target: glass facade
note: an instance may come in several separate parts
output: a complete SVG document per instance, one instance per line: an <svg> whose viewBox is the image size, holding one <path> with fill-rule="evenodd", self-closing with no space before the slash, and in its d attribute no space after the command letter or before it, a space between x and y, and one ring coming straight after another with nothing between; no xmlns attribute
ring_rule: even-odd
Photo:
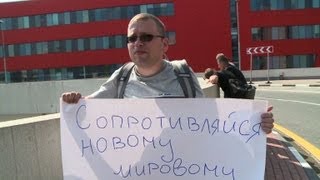
<svg viewBox="0 0 320 180"><path fill-rule="evenodd" d="M162 3L158 4L148 4L129 6L113 7L94 9L89 9L76 11L56 13L35 15L29 16L18 17L0 18L5 22L4 24L3 30L23 29L39 27L47 27L61 25L72 24L93 22L100 21L106 21L122 19L130 19L136 14L140 13L145 12L153 14L157 16L170 16L174 15L174 8L173 3Z"/></svg>
<svg viewBox="0 0 320 180"><path fill-rule="evenodd" d="M285 26L261 27L251 27L251 35L252 41L270 41L275 40L316 39L320 38L320 24L301 24L297 25ZM267 69L268 63L270 69L300 68L316 67L316 60L317 56L314 54L295 54L291 55L275 56L270 56L268 61L266 56L253 56L253 70ZM305 9L308 8L320 8L320 0L256 0L251 0L251 11L276 10Z"/></svg>
<svg viewBox="0 0 320 180"><path fill-rule="evenodd" d="M105 36L85 38L74 39L60 40L41 42L37 42L18 44L5 45L5 51L7 57L28 56L33 55L39 55L55 53L62 53L83 51L92 50L96 50L118 48L127 48L126 35L116 35L114 36ZM176 42L176 32L167 32L165 36L169 38L169 45L174 45ZM2 45L0 45L0 57L3 57Z"/></svg>
<svg viewBox="0 0 320 180"><path fill-rule="evenodd" d="M320 0L252 0L250 1L251 5L251 10L253 11L272 10L298 9L313 8L320 8Z"/></svg>
<svg viewBox="0 0 320 180"><path fill-rule="evenodd" d="M276 69L295 68L302 68L317 67L315 66L316 60L316 56L312 54L306 54L304 55L298 55L278 56L270 56L269 59L269 68L272 69ZM267 69L267 57L265 56L253 56L253 65L252 69L254 70L258 70Z"/></svg>
<svg viewBox="0 0 320 180"><path fill-rule="evenodd" d="M25 70L7 73L8 82L22 82L39 81L62 80L73 79L96 78L107 77L111 75L115 70L119 68L122 64L114 64L110 65L87 66L77 67L59 68L41 69ZM4 74L2 71L0 74L0 82L4 82Z"/></svg>
<svg viewBox="0 0 320 180"><path fill-rule="evenodd" d="M252 40L254 41L265 40L272 40L293 39L307 39L320 38L320 25L318 24L316 25L308 25L290 26L270 27L255 27L251 29Z"/></svg>
<svg viewBox="0 0 320 180"><path fill-rule="evenodd" d="M39 55L51 53L62 53L82 51L93 50L107 49L114 48L127 48L126 35L117 35L115 36L109 36L88 38L84 38L68 40L60 40L45 42L28 43L11 45L5 45L6 53L7 57L23 56L34 55ZM73 79L92 78L106 76L111 74L116 68L121 67L117 63L116 65L104 66L93 66L69 68L55 69L51 69L47 71L42 69L38 69L27 71L11 72L7 72L7 77L9 82L39 81L48 80L58 80ZM172 45L176 43L176 32L167 32L166 35L169 39L169 45ZM4 74L3 71L0 75L0 82L4 82ZM3 57L2 45L0 47L0 57Z"/></svg>
<svg viewBox="0 0 320 180"><path fill-rule="evenodd" d="M238 45L238 41L239 35L238 37L237 13L236 0L230 0L230 4L231 22L231 31L232 43L231 41L232 47L232 59L234 64L239 67L239 56L238 51L239 47Z"/></svg>

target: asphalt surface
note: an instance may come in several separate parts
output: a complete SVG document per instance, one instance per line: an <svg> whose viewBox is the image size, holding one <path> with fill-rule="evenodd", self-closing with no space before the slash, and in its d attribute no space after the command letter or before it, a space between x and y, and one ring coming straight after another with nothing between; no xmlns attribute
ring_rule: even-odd
<svg viewBox="0 0 320 180"><path fill-rule="evenodd" d="M298 79L296 80L283 80L263 81L255 81L251 82L254 84L251 84L257 87L257 88L268 87L272 88L273 87L306 87L319 88L319 92L320 90L320 79ZM309 154L311 153L306 150L306 147L302 147L298 142L287 134L282 132L281 131L281 135L287 142L288 143L295 148L304 159L313 169L319 178L320 176L320 159L315 158L315 157L319 157L319 149L317 149L317 154ZM319 129L319 133L320 135L320 131ZM277 129L274 130L277 131Z"/></svg>

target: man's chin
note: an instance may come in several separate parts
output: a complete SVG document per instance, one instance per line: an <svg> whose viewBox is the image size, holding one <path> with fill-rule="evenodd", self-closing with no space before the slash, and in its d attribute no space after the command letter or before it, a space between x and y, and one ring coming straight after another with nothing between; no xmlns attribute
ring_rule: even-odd
<svg viewBox="0 0 320 180"><path fill-rule="evenodd" d="M144 59L136 59L132 61L138 66L143 67L144 67L148 64L146 60Z"/></svg>
<svg viewBox="0 0 320 180"><path fill-rule="evenodd" d="M137 56L134 58L134 62L139 63L144 63L148 62L148 58L144 56Z"/></svg>

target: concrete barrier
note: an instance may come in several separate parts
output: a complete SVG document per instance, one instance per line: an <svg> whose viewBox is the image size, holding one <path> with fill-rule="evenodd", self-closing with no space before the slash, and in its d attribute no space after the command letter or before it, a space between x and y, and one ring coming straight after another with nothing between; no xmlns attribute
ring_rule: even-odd
<svg viewBox="0 0 320 180"><path fill-rule="evenodd" d="M16 83L4 84L0 84L0 115L21 114L42 114L59 113L59 98L63 92L73 91L77 91L84 95L88 95L97 90L107 79L83 79L81 80L53 81L36 82ZM205 83L202 78L198 78L200 83L203 88L209 95L208 97L219 97L219 88Z"/></svg>
<svg viewBox="0 0 320 180"><path fill-rule="evenodd" d="M13 179L18 180L59 180L63 179L61 150L60 131L60 114L58 113L46 115L1 122L0 123L0 180L9 180ZM23 111L48 110L58 111L58 98L61 94L53 91L54 88L58 89L66 85L56 85L60 83L51 85L45 84L49 87L44 87L37 84L34 86L36 87L48 90L50 89L51 97L45 98L45 95L39 95L42 93L39 89L32 87L29 83L22 85L14 84L15 88L20 85L23 88L27 87L30 94L33 90L38 90L29 97L35 98L28 104L32 105L32 108L27 107L23 109L29 99L26 97L20 100L21 102L17 104L16 110L22 107ZM199 80L202 87L207 97L219 97L219 90L218 86L208 84L203 81ZM48 105L48 107L41 109L42 105ZM16 89L15 92L22 91L20 88L20 90ZM20 101L17 97L15 101ZM55 107L51 108L50 104ZM57 95L57 99L53 97Z"/></svg>
<svg viewBox="0 0 320 180"><path fill-rule="evenodd" d="M81 80L59 81L55 81L33 82L20 83L0 84L0 97L1 101L0 108L0 114L42 114L55 113L59 112L59 98L63 92L76 90L86 95L95 90L106 80L104 79L93 79L91 80Z"/></svg>
<svg viewBox="0 0 320 180"><path fill-rule="evenodd" d="M16 180L48 180L63 179L62 170L60 134L60 130L59 113L48 115L35 117L3 122L0 122L0 179L7 180L15 179Z"/></svg>
<svg viewBox="0 0 320 180"><path fill-rule="evenodd" d="M221 97L220 96L220 89L218 85L214 85L210 83L208 83L201 77L202 78L198 78L199 83L206 97L217 98Z"/></svg>

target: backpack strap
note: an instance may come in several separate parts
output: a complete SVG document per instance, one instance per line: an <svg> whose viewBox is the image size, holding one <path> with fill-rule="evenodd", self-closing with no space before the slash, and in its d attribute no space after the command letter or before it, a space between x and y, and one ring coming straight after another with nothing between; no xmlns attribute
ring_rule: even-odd
<svg viewBox="0 0 320 180"><path fill-rule="evenodd" d="M124 92L128 81L132 70L135 65L133 62L126 62L128 63L124 64L120 70L120 71L117 78L119 79L117 79L118 85L118 97L116 98L123 98Z"/></svg>
<svg viewBox="0 0 320 180"><path fill-rule="evenodd" d="M190 71L189 67L187 64L186 60L182 60L180 61L171 61L172 66L173 64L175 75L176 75L180 85L186 98L193 98L196 96L195 87Z"/></svg>

